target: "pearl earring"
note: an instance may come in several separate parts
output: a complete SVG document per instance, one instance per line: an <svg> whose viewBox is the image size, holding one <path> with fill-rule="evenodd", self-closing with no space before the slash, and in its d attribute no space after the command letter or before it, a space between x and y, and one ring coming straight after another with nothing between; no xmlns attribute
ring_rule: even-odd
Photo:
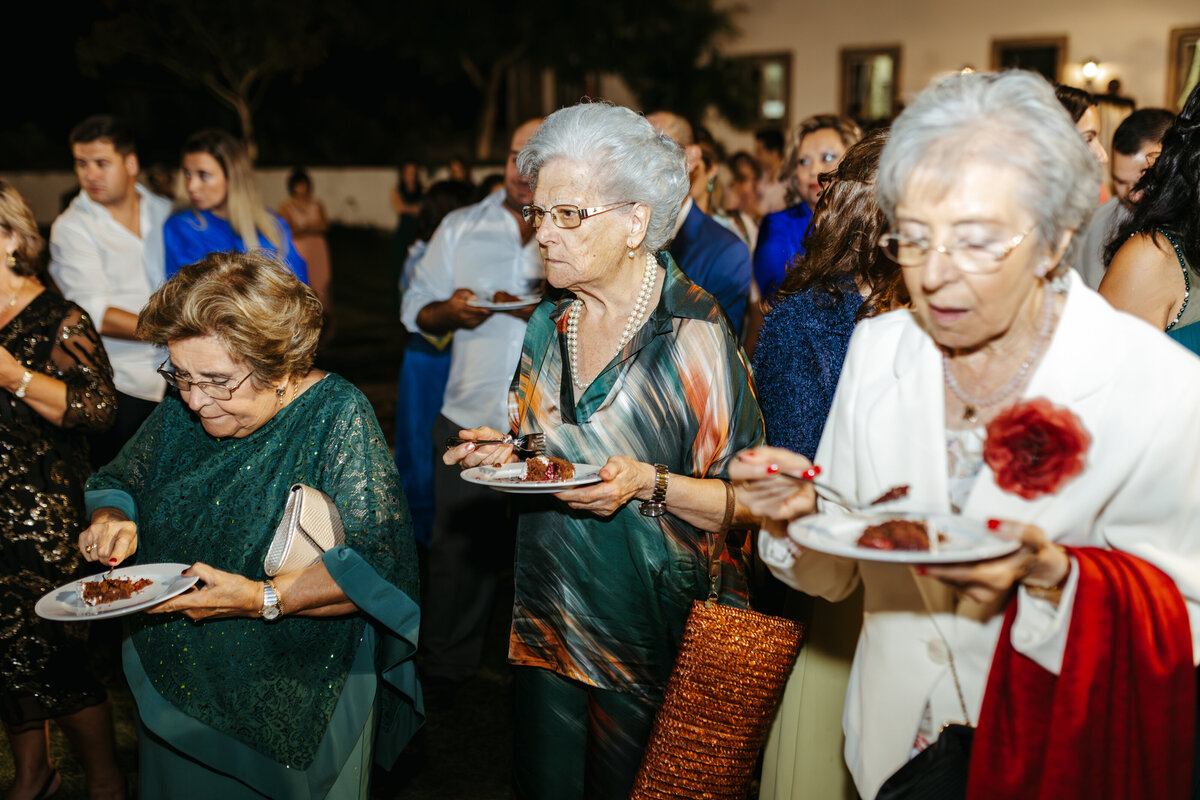
<svg viewBox="0 0 1200 800"><path fill-rule="evenodd" d="M284 387L277 387L275 392L278 400L278 404L282 406L284 403L284 396L286 388L286 384Z"/></svg>
<svg viewBox="0 0 1200 800"><path fill-rule="evenodd" d="M631 260L635 258L635 250L631 250L627 252L627 257Z"/></svg>

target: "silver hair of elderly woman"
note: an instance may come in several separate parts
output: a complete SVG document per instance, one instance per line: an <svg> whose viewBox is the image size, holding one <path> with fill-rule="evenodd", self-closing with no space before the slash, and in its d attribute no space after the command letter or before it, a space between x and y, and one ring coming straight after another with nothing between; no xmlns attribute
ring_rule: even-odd
<svg viewBox="0 0 1200 800"><path fill-rule="evenodd" d="M965 163L982 161L1020 173L1017 202L1033 216L1039 239L1053 248L1065 230L1082 231L1100 197L1100 167L1047 82L1035 73L1014 70L1000 73L975 73L952 76L923 90L896 120L880 161L878 184L880 206L893 224L896 208L915 172L945 189L953 184ZM1075 236L1059 264L1058 273L1071 266L1081 237Z"/></svg>
<svg viewBox="0 0 1200 800"><path fill-rule="evenodd" d="M538 173L545 164L558 159L588 165L596 195L589 201L599 205L629 201L642 202L651 208L651 217L642 247L651 253L660 250L673 238L675 222L690 188L685 152L671 138L658 132L644 117L628 108L592 101L561 109L548 116L518 155L517 167L521 174L530 176L530 185L536 191Z"/></svg>

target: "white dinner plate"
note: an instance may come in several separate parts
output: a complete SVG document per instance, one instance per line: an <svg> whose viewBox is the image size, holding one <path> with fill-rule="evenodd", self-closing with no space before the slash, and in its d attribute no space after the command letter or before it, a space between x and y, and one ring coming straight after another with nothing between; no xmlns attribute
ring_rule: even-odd
<svg viewBox="0 0 1200 800"><path fill-rule="evenodd" d="M1021 547L1019 542L994 536L988 531L985 522L955 515L940 514L880 513L858 515L818 514L800 518L789 524L788 534L798 545L821 552L865 561L912 564L945 564L980 561L1008 555ZM858 546L857 541L868 526L895 519L907 519L925 522L930 536L940 535L937 551L883 550Z"/></svg>
<svg viewBox="0 0 1200 800"><path fill-rule="evenodd" d="M517 493L551 493L574 487L600 482L599 471L602 466L574 463L575 474L572 479L564 481L528 481L524 479L526 468L525 462L516 462L495 467L491 466L481 466L463 470L461 476L464 480L504 492Z"/></svg>
<svg viewBox="0 0 1200 800"><path fill-rule="evenodd" d="M481 309L501 311L506 310L512 310L527 307L539 303L541 299L541 295L525 295L511 301L490 301L476 297L467 301L467 305Z"/></svg>
<svg viewBox="0 0 1200 800"><path fill-rule="evenodd" d="M127 615L150 607L183 593L199 581L197 576L184 576L180 574L191 565L179 563L159 563L154 564L120 567L113 570L112 578L149 579L152 583L128 598L94 606L85 605L79 595L79 585L84 582L104 579L106 573L101 573L64 584L43 596L35 605L35 613L46 619L60 621L87 621Z"/></svg>

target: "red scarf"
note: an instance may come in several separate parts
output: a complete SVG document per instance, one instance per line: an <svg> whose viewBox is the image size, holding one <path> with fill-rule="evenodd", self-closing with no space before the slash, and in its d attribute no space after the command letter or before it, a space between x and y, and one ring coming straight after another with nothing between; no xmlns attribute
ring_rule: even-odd
<svg viewBox="0 0 1200 800"><path fill-rule="evenodd" d="M1095 548L1071 549L1080 572L1061 673L1056 677L1013 649L1010 635L1018 603L1010 603L991 668L973 747L968 792L970 799L1050 798L1186 798L1190 796L1196 707L1196 682L1187 609L1175 583L1157 568L1126 553Z"/></svg>

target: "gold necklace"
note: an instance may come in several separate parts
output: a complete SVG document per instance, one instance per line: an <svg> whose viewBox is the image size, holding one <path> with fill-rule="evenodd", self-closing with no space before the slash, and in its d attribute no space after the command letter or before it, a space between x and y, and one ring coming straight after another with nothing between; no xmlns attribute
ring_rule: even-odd
<svg viewBox="0 0 1200 800"><path fill-rule="evenodd" d="M9 311L15 306L20 295L24 290L27 279L22 277L18 286L12 297L5 307L5 312Z"/></svg>

